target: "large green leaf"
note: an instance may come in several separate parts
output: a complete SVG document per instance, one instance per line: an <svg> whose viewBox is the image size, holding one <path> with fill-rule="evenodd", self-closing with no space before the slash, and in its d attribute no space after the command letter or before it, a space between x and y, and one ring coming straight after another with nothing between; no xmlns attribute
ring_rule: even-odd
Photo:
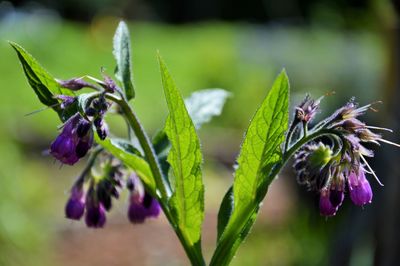
<svg viewBox="0 0 400 266"><path fill-rule="evenodd" d="M235 175L233 187L233 194L234 202L233 211L225 228L221 226L218 233L219 236L217 249L213 257L211 265L227 265L235 253L240 244L245 238L249 232L256 218L261 201L258 195L260 194L265 195L268 186L272 181L274 177L271 172L274 166L281 162L282 156L281 146L284 140L288 124L289 83L285 72L283 71L275 81L270 91L253 118L247 130L240 154L237 160L238 166ZM231 208L224 200L221 205L220 213L226 213L225 209ZM265 190L260 193L260 187ZM265 187L259 184L267 184ZM225 218L222 224L226 224Z"/></svg>
<svg viewBox="0 0 400 266"><path fill-rule="evenodd" d="M125 22L121 21L118 26L115 33L113 41L113 53L116 60L117 65L115 74L118 80L122 83L126 97L128 100L135 97L135 93L132 79L131 52L130 37L128 28Z"/></svg>
<svg viewBox="0 0 400 266"><path fill-rule="evenodd" d="M248 128L238 159L238 167L235 173L234 184L234 196L235 202L234 207L235 211L254 203L258 186L263 179L268 178L272 166L281 160L282 154L280 146L284 140L286 131L288 126L288 118L289 86L288 79L284 70L277 78L274 83L272 88L253 118Z"/></svg>
<svg viewBox="0 0 400 266"><path fill-rule="evenodd" d="M170 200L170 205L177 220L180 229L190 244L194 246L200 242L201 236L201 228L204 216L204 189L201 170L202 158L199 141L195 127L187 111L184 101L164 63L159 55L159 61L164 91L169 111L169 115L166 122L165 131L171 144L171 149L168 155L168 161L172 169L172 173L174 180L174 189L173 194Z"/></svg>
<svg viewBox="0 0 400 266"><path fill-rule="evenodd" d="M232 94L222 89L203 89L205 90L200 90L193 93L187 98L185 100L185 105L192 120L196 128L197 129L201 128L202 124L209 122L213 117L221 114L222 110L227 99ZM160 130L154 137L152 142L155 150L159 158L161 164L165 165L167 162L164 163L163 161L168 153L170 147L170 143L164 131ZM168 166L164 168L168 171Z"/></svg>
<svg viewBox="0 0 400 266"><path fill-rule="evenodd" d="M47 106L52 106L59 113L59 109L57 105L58 100L54 98L54 95L73 95L73 92L69 90L61 88L53 76L46 71L37 61L33 56L29 54L26 50L16 43L12 42L9 42L16 52L20 61L26 76L30 85L38 97L41 102Z"/></svg>
<svg viewBox="0 0 400 266"><path fill-rule="evenodd" d="M127 142L121 139L107 138L102 141L95 133L95 141L103 147L114 156L120 160L127 166L136 172L146 186L147 189L150 189L150 192L155 193L155 181L153 176L149 165L146 160L141 157L136 149L131 145Z"/></svg>

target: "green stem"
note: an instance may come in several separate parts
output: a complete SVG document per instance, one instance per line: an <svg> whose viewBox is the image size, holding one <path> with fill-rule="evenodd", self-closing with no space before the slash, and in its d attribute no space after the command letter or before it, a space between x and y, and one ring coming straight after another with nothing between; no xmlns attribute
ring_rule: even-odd
<svg viewBox="0 0 400 266"><path fill-rule="evenodd" d="M144 152L144 154L148 162L154 177L157 187L161 193L161 197L163 200L167 200L171 194L171 190L169 184L165 179L163 175L156 155L150 140L136 115L128 103L124 100L114 95L110 94L106 94L106 97L111 100L118 104L128 123L133 130Z"/></svg>
<svg viewBox="0 0 400 266"><path fill-rule="evenodd" d="M155 152L149 138L143 128L137 117L128 103L123 99L111 94L106 94L106 97L120 106L122 112L125 117L127 122L134 132L144 152L146 158L149 164L157 186L161 195L155 195L157 198L166 217L173 228L181 243L192 265L197 266L203 266L205 265L200 246L191 244L187 237L176 224L179 224L175 220L171 212L167 203L171 194L171 190L169 182L164 178Z"/></svg>
<svg viewBox="0 0 400 266"><path fill-rule="evenodd" d="M270 174L260 185L256 195L255 203L246 208L242 209L241 213L233 213L231 218L234 214L237 220L229 223L219 241L209 266L224 266L229 264L237 250L248 231L249 227L251 227L255 220L251 220L252 216L257 214L259 207L259 205L265 197L270 184L274 178L282 169L286 164L290 157L301 147L313 139L326 135L337 135L336 131L328 129L321 129L321 130L312 132L299 140L289 148L289 150L283 154L281 162L279 163L272 169ZM239 238L240 235L242 239Z"/></svg>

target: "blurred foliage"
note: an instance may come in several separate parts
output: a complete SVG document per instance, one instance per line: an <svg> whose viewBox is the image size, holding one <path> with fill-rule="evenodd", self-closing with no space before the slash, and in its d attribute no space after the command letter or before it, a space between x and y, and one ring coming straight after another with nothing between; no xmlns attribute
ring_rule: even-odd
<svg viewBox="0 0 400 266"><path fill-rule="evenodd" d="M292 86L292 101L298 102L308 90L316 97L335 90L339 96L326 97L327 110L332 110L338 102L355 95L359 101L364 103L379 98L378 89L382 83L383 67L385 63L383 44L378 35L370 32L344 32L319 28L306 28L272 26L268 27L240 24L207 23L179 26L145 23L129 24L131 32L134 80L137 96L133 103L146 128L153 132L162 125L166 116L166 110L156 58L156 49L160 50L184 96L195 90L213 87L225 88L233 93L222 116L216 119L200 133L205 152L216 157L215 153L229 151L235 156L242 138L242 133L255 109L263 98L273 79L282 67L286 67ZM14 53L5 40L9 39L20 43L37 58L50 73L64 79L88 74L96 77L100 77L100 67L104 67L110 75L114 69L114 60L112 54L112 38L117 22L115 18L105 17L94 20L91 25L67 23L50 16L26 16L15 14L0 22L0 66L2 94L0 100L0 194L0 265L44 265L43 255L49 255L50 246L59 227L68 223L63 218L63 203L65 199L62 195L72 180L64 177L76 175L80 169L63 167L60 172L50 158L39 155L56 135L57 117L52 111L44 111L32 116L23 116L42 107L27 83ZM289 220L278 227L270 227L261 222L239 252L236 265L288 265L316 265L323 262L330 228L310 229L307 216L295 211ZM112 121L111 128L120 134L124 133L123 121ZM279 262L279 257L288 260ZM309 248L313 252L305 253Z"/></svg>

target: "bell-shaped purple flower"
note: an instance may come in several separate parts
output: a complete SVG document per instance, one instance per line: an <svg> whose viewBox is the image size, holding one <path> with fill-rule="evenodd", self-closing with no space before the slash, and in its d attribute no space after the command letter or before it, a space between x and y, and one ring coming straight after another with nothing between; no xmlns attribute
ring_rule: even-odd
<svg viewBox="0 0 400 266"><path fill-rule="evenodd" d="M84 213L85 205L85 201L84 192L82 187L74 186L72 189L70 197L65 207L65 212L66 218L76 220L80 220Z"/></svg>
<svg viewBox="0 0 400 266"><path fill-rule="evenodd" d="M319 204L320 214L324 216L334 216L336 213L338 209L339 208L335 206L331 203L330 196L330 191L327 189L323 189L320 193L320 199Z"/></svg>
<svg viewBox="0 0 400 266"><path fill-rule="evenodd" d="M101 202L97 202L92 200L88 200L86 204L86 209L85 222L88 227L97 228L101 228L105 225L106 221L106 211L104 207Z"/></svg>
<svg viewBox="0 0 400 266"><path fill-rule="evenodd" d="M160 206L157 200L152 197L151 195L146 192L143 198L139 195L135 193L132 193L130 199L130 205L128 211L128 216L129 220L133 223L142 223L144 222L146 218L153 217L158 217L158 216L160 212Z"/></svg>
<svg viewBox="0 0 400 266"><path fill-rule="evenodd" d="M58 160L65 164L73 165L81 158L86 155L86 154L91 147L93 143L93 133L90 122L87 121L78 113L73 116L65 123L62 131L56 139L51 145L50 149L50 153Z"/></svg>
<svg viewBox="0 0 400 266"><path fill-rule="evenodd" d="M348 179L348 183L349 187L350 197L354 204L358 206L362 206L368 203L371 203L373 195L371 187L367 179L366 180L364 169L360 168L358 172L358 175L353 171L349 174Z"/></svg>
<svg viewBox="0 0 400 266"><path fill-rule="evenodd" d="M76 146L79 140L76 134L76 130L75 129L80 119L80 115L76 114L69 119L65 124L63 129L59 136L55 140L51 145L50 149L50 153L57 159L63 163L71 165L75 164L80 158L76 155L75 149L76 151Z"/></svg>

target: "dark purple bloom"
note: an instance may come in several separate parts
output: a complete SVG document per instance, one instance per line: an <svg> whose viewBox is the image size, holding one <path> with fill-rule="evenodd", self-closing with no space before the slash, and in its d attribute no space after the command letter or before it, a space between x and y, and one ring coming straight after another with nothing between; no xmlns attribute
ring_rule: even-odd
<svg viewBox="0 0 400 266"><path fill-rule="evenodd" d="M73 186L72 191L71 190L71 195L65 207L65 214L67 218L75 220L80 220L84 213L85 204L85 200L84 193L82 187Z"/></svg>
<svg viewBox="0 0 400 266"><path fill-rule="evenodd" d="M349 174L348 181L349 190L351 199L355 205L362 206L368 203L371 203L373 194L372 191L371 187L368 181L365 176L364 170L361 167L358 172L358 175L353 171Z"/></svg>
<svg viewBox="0 0 400 266"><path fill-rule="evenodd" d="M57 159L63 163L71 165L75 164L79 159L79 158L76 154L75 150L79 140L76 134L75 128L79 121L80 115L77 114L70 118L65 124L63 129L61 133L51 145L50 149L50 153Z"/></svg>
<svg viewBox="0 0 400 266"><path fill-rule="evenodd" d="M338 209L338 207L336 207L331 203L330 196L330 191L326 189L322 189L320 193L320 199L319 204L320 214L324 216L334 216L336 213Z"/></svg>
<svg viewBox="0 0 400 266"><path fill-rule="evenodd" d="M134 193L131 194L130 201L130 205L128 211L128 216L129 220L133 223L142 223L144 222L146 218L153 217L158 217L158 216L160 212L160 206L157 200L155 199L150 195L146 192L143 198L138 194Z"/></svg>
<svg viewBox="0 0 400 266"><path fill-rule="evenodd" d="M106 222L106 211L102 203L97 201L93 198L88 198L86 204L86 209L85 222L88 227L96 228L100 228L104 226Z"/></svg>
<svg viewBox="0 0 400 266"><path fill-rule="evenodd" d="M75 164L81 157L85 156L87 152L91 147L93 143L93 133L90 126L87 130L86 129L82 129L82 124L86 125L87 121L77 113L73 116L66 122L62 131L56 139L51 145L50 149L50 153L57 159L63 163L71 165ZM85 130L87 134L83 135L83 134Z"/></svg>

